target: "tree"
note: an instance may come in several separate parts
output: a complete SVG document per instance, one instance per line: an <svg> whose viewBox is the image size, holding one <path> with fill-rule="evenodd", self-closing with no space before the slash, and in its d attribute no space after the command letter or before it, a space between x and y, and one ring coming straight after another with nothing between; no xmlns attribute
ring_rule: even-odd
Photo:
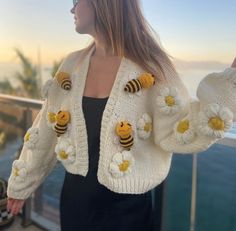
<svg viewBox="0 0 236 231"><path fill-rule="evenodd" d="M38 69L36 65L33 65L29 58L26 57L23 53L23 52L16 48L14 49L17 55L20 60L20 63L22 71L18 72L17 71L13 77L19 82L19 86L15 88L16 87L13 87L10 81L6 78L2 81L0 81L0 89L2 93L21 96L30 98L39 99L41 98L41 87L42 87L39 79L37 78L39 77L38 73ZM50 74L51 74L53 78L60 65L63 59L63 58L59 61L54 61L53 66L50 72Z"/></svg>
<svg viewBox="0 0 236 231"><path fill-rule="evenodd" d="M19 49L15 48L15 51L17 55L20 60L21 65L22 69L22 72L18 72L15 74L15 78L20 82L20 85L21 87L28 97L32 98L36 98L36 99L40 98L40 87L42 87L38 85L37 77L38 75L37 71L37 67L32 64L31 62Z"/></svg>

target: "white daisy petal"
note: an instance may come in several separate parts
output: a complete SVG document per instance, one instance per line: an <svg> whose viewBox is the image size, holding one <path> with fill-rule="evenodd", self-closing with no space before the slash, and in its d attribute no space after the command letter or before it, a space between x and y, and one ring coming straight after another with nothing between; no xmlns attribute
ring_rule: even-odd
<svg viewBox="0 0 236 231"><path fill-rule="evenodd" d="M119 172L119 168L118 165L113 162L110 164L110 172L111 170L114 174L114 172Z"/></svg>
<svg viewBox="0 0 236 231"><path fill-rule="evenodd" d="M118 164L121 164L123 160L122 159L122 155L119 154L121 153L116 153L113 157L113 161Z"/></svg>
<svg viewBox="0 0 236 231"><path fill-rule="evenodd" d="M233 124L232 121L225 121L225 125L224 123L225 127L225 131L227 131L231 129Z"/></svg>
<svg viewBox="0 0 236 231"><path fill-rule="evenodd" d="M186 118L181 121L176 123L174 127L174 131L175 137L178 142L182 144L187 144L191 143L194 139L195 135L194 129L192 123L189 119L190 118Z"/></svg>
<svg viewBox="0 0 236 231"><path fill-rule="evenodd" d="M150 136L152 129L152 121L151 116L148 115L148 113L144 113L141 118L137 121L137 133L139 137L139 138L144 139L150 138L148 137Z"/></svg>
<svg viewBox="0 0 236 231"><path fill-rule="evenodd" d="M182 101L180 100L178 92L176 87L164 87L160 89L160 96L159 94L156 98L156 104L160 112L167 115L169 114L173 114L179 111L182 106Z"/></svg>
<svg viewBox="0 0 236 231"><path fill-rule="evenodd" d="M163 96L167 96L171 93L170 92L169 88L165 87L164 87L160 89L160 94Z"/></svg>
<svg viewBox="0 0 236 231"><path fill-rule="evenodd" d="M217 104L210 104L212 105L207 105L209 106L205 108L205 114L208 116L206 117L211 117L216 116L219 110L219 105Z"/></svg>
<svg viewBox="0 0 236 231"><path fill-rule="evenodd" d="M123 150L125 151L122 152L123 160L131 160L132 158L130 151Z"/></svg>
<svg viewBox="0 0 236 231"><path fill-rule="evenodd" d="M32 127L28 129L24 137L24 145L29 149L34 149L36 145L36 144L38 141L39 135L39 131L38 127Z"/></svg>
<svg viewBox="0 0 236 231"><path fill-rule="evenodd" d="M25 177L26 175L26 170L27 169L24 168L20 169L19 174L21 177Z"/></svg>
<svg viewBox="0 0 236 231"><path fill-rule="evenodd" d="M109 166L109 171L113 177L117 178L120 177L124 176L130 173L134 163L134 159L132 154L130 151L124 150L121 152L119 152L114 155L111 162Z"/></svg>
<svg viewBox="0 0 236 231"><path fill-rule="evenodd" d="M157 97L156 100L156 104L161 107L165 107L166 105L166 103L163 97Z"/></svg>
<svg viewBox="0 0 236 231"><path fill-rule="evenodd" d="M169 92L170 95L173 96L177 96L177 89L174 87L170 87Z"/></svg>
<svg viewBox="0 0 236 231"><path fill-rule="evenodd" d="M141 128L145 126L145 121L142 117L141 119L139 119L137 123L137 127L140 127Z"/></svg>
<svg viewBox="0 0 236 231"><path fill-rule="evenodd" d="M223 120L228 121L233 120L233 114L231 110L226 107L224 107L219 111L219 115Z"/></svg>
<svg viewBox="0 0 236 231"><path fill-rule="evenodd" d="M205 135L210 136L217 138L223 138L225 134L225 132L229 130L232 126L233 120L232 122L233 116L233 115L231 111L226 107L222 107L219 105L215 103L211 103L206 106L203 110L203 111L199 112L198 123L198 128L199 132Z"/></svg>
<svg viewBox="0 0 236 231"><path fill-rule="evenodd" d="M70 139L67 137L60 136L58 139L57 145L55 147L55 151L57 155L57 159L63 163L64 165L68 165L72 163L76 160L75 155L75 148Z"/></svg>
<svg viewBox="0 0 236 231"><path fill-rule="evenodd" d="M27 174L27 171L25 162L23 160L17 159L16 161L15 159L12 165L12 175L11 175L15 181L20 182L24 181Z"/></svg>

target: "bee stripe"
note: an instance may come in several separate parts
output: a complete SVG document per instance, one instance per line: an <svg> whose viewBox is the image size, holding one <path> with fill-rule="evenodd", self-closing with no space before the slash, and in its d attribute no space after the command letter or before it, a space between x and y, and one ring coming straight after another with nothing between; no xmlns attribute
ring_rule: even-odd
<svg viewBox="0 0 236 231"><path fill-rule="evenodd" d="M120 140L120 144L124 145L131 144L129 143L133 142L133 138L134 137L130 136L127 138L121 138Z"/></svg>
<svg viewBox="0 0 236 231"><path fill-rule="evenodd" d="M67 128L67 125L61 125L57 123L56 122L56 126L60 129Z"/></svg>
<svg viewBox="0 0 236 231"><path fill-rule="evenodd" d="M71 81L67 79L65 80L63 80L61 84L62 88L66 90L69 90L71 87Z"/></svg>
<svg viewBox="0 0 236 231"><path fill-rule="evenodd" d="M128 90L128 92L131 92L132 90L129 84L126 85L126 90Z"/></svg>
<svg viewBox="0 0 236 231"><path fill-rule="evenodd" d="M130 84L132 88L132 92L136 92L136 88L133 82L136 80L134 78L131 82L130 80Z"/></svg>
<svg viewBox="0 0 236 231"><path fill-rule="evenodd" d="M134 142L130 143L126 145L121 145L125 148L130 147L134 144L132 143Z"/></svg>
<svg viewBox="0 0 236 231"><path fill-rule="evenodd" d="M61 132L65 132L67 130L65 129L59 129L55 127L56 131L60 133Z"/></svg>
<svg viewBox="0 0 236 231"><path fill-rule="evenodd" d="M142 88L141 84L139 80L135 80L134 83L135 83L137 87L137 91L138 91Z"/></svg>
<svg viewBox="0 0 236 231"><path fill-rule="evenodd" d="M70 84L72 82L68 79L66 79L62 81L62 84L66 84L66 83Z"/></svg>
<svg viewBox="0 0 236 231"><path fill-rule="evenodd" d="M128 142L120 142L120 143L122 146L127 145L128 145L132 142L134 141L130 141Z"/></svg>
<svg viewBox="0 0 236 231"><path fill-rule="evenodd" d="M64 132L67 128L67 126L62 126L58 124L56 124L55 127L56 131L59 132Z"/></svg>

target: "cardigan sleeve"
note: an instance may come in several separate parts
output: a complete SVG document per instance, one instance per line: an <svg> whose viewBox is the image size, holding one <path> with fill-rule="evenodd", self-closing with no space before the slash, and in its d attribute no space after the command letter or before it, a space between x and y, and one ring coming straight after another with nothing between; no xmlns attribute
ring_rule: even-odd
<svg viewBox="0 0 236 231"><path fill-rule="evenodd" d="M224 97L224 100L219 100L219 93L222 99L225 91L222 91L212 86L220 84L215 82L214 75L212 74L206 76L198 87L198 95L200 99L192 99L189 95L186 88L180 78L176 75L174 80L164 84L155 84L151 92L152 104L153 132L154 143L159 146L164 150L170 152L174 152L183 154L192 153L197 153L207 149L218 140L224 137L226 132L231 128L236 117L235 113L236 101L232 101L232 97L236 99L236 91L234 84L236 80L236 69L231 70L231 88L225 83L225 79L230 77L226 74L229 73L228 67L224 72L218 73L213 73L220 75L219 80L227 86L229 96ZM199 86L204 85L206 78L211 91L199 90ZM206 101L207 97L208 94L211 95L211 100Z"/></svg>
<svg viewBox="0 0 236 231"><path fill-rule="evenodd" d="M52 170L56 164L57 160L56 156L54 153L54 149L56 142L56 135L54 130L47 125L47 114L48 106L50 101L48 98L44 100L42 107L32 124L27 130L24 136L22 149L18 159L14 160L12 164L11 174L8 180L7 196L16 199L27 199L37 188L43 181Z"/></svg>
<svg viewBox="0 0 236 231"><path fill-rule="evenodd" d="M57 141L56 133L50 124L48 118L48 114L49 108L53 108L55 113L56 108L59 108L60 103L57 99L62 92L58 83L55 77L60 72L69 71L72 66L75 54L74 52L67 55L63 60L52 79L49 79L43 86L41 90L42 99L44 99L42 107L32 124L27 130L24 136L24 142L19 158L13 161L12 166L11 173L8 180L7 196L16 199L27 199L39 186L45 179L53 169L57 162L57 158L55 152L54 152Z"/></svg>
<svg viewBox="0 0 236 231"><path fill-rule="evenodd" d="M55 151L54 152L57 142L57 135L50 122L48 112L58 112L61 103L60 100L67 91L62 88L58 81L57 76L60 72L63 72L70 75L75 66L76 65L81 52L78 50L70 53L63 59L53 78L48 80L41 89L41 94L44 101L41 109L37 115L31 126L24 135L24 143L19 158L13 161L11 172L8 182L7 196L16 199L27 199L40 185L54 168L57 162L57 157Z"/></svg>

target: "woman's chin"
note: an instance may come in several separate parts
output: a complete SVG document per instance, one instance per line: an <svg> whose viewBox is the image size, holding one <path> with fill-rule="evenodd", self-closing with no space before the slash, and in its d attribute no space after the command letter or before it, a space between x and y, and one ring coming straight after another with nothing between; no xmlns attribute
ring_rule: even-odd
<svg viewBox="0 0 236 231"><path fill-rule="evenodd" d="M77 33L78 32L80 34L85 34L87 32L83 31L83 29L77 25L75 29Z"/></svg>
<svg viewBox="0 0 236 231"><path fill-rule="evenodd" d="M80 29L78 25L75 25L75 29L79 34Z"/></svg>

